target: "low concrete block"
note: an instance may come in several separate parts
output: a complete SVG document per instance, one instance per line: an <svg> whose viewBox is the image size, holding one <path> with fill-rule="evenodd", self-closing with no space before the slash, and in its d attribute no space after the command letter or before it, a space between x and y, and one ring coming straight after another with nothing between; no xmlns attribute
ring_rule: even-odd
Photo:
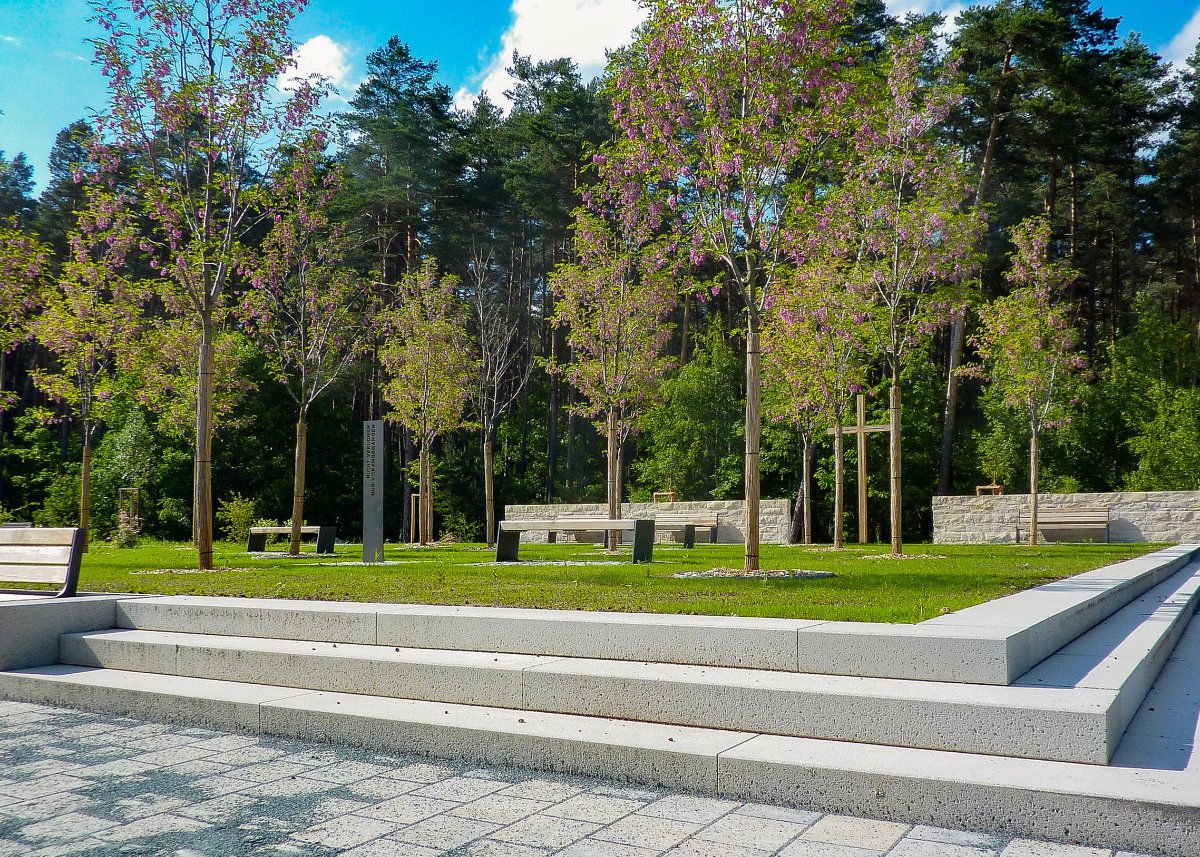
<svg viewBox="0 0 1200 857"><path fill-rule="evenodd" d="M266 704L262 708L262 729L270 734L333 741L393 752L415 752L442 758L609 777L691 790L716 791L717 755L750 738L745 734L493 708L456 706L451 704L322 693Z"/></svg>
<svg viewBox="0 0 1200 857"><path fill-rule="evenodd" d="M376 605L368 603L304 601L281 599L252 599L188 596L167 596L120 602L117 608L117 626L127 628L238 636L372 644L376 642Z"/></svg>
<svg viewBox="0 0 1200 857"><path fill-rule="evenodd" d="M0 670L13 670L59 663L59 637L67 633L115 627L116 603L129 596L89 595L74 598L27 601L0 602Z"/></svg>
<svg viewBox="0 0 1200 857"><path fill-rule="evenodd" d="M500 608L417 606L396 610L379 604L379 641L380 645L439 648L633 660L651 660L669 663L692 663L794 671L796 663L796 631L820 623L797 620L648 614L600 613Z"/></svg>

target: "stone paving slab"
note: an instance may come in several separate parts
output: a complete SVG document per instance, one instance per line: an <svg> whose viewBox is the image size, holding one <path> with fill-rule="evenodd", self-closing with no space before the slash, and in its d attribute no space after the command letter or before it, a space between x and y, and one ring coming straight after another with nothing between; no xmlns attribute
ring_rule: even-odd
<svg viewBox="0 0 1200 857"><path fill-rule="evenodd" d="M312 857L435 857L442 854L481 857L767 857L1148 857L1143 855L974 832L911 825L691 795L675 791L505 768L452 764L321 743L256 737L0 700L0 857L153 854L199 857L236 855Z"/></svg>

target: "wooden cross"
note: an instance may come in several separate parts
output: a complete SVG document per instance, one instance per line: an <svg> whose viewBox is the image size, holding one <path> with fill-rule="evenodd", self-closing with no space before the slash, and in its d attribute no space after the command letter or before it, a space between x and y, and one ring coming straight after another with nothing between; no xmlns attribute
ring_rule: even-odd
<svg viewBox="0 0 1200 857"><path fill-rule="evenodd" d="M868 539L867 532L867 493L866 446L867 434L879 432L891 432L890 424L876 425L865 425L865 394L858 394L856 398L856 425L842 428L843 434L853 434L857 436L858 517L858 543L866 543ZM831 435L837 435L837 429L829 429L827 433Z"/></svg>

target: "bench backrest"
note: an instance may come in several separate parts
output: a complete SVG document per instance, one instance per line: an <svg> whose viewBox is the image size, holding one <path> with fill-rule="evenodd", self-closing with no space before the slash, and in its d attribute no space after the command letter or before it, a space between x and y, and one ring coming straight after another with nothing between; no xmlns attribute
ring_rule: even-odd
<svg viewBox="0 0 1200 857"><path fill-rule="evenodd" d="M689 525L713 527L718 525L718 516L714 514L670 514L666 515L657 515L655 519L657 524L673 526Z"/></svg>
<svg viewBox="0 0 1200 857"><path fill-rule="evenodd" d="M82 531L76 528L0 528L0 582L60 584L58 592L47 590L30 591L58 597L67 597L75 595L83 544Z"/></svg>
<svg viewBox="0 0 1200 857"><path fill-rule="evenodd" d="M1039 509L1038 518L1039 525L1055 524L1104 525L1108 524L1110 520L1110 514L1108 509ZM1021 522L1029 522L1029 510L1021 510L1020 517Z"/></svg>
<svg viewBox="0 0 1200 857"><path fill-rule="evenodd" d="M636 519L623 519L619 520L574 518L558 518L554 519L507 519L501 522L501 529L513 531L519 530L554 531L587 531L591 530L600 531L608 529L634 529Z"/></svg>

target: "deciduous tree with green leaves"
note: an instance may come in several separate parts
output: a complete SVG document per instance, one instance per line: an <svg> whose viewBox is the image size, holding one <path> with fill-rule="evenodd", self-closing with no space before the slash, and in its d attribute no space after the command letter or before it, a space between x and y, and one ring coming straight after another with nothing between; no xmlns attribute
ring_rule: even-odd
<svg viewBox="0 0 1200 857"><path fill-rule="evenodd" d="M3 371L6 355L29 336L29 321L41 301L41 282L51 257L50 248L22 229L11 219L0 219L0 413L11 401L11 394L5 391Z"/></svg>
<svg viewBox="0 0 1200 857"><path fill-rule="evenodd" d="M474 348L467 334L467 311L459 295L459 279L452 275L440 275L436 262L430 258L409 274L402 275L396 286L397 308L385 311L381 321L385 339L379 355L388 376L383 388L383 397L393 409L389 418L411 431L419 450L420 544L427 544L433 539L433 477L430 457L432 444L439 436L466 426L464 411L477 382Z"/></svg>
<svg viewBox="0 0 1200 857"><path fill-rule="evenodd" d="M1061 301L1069 285L1079 276L1065 261L1050 261L1050 226L1046 217L1033 217L1019 224L1013 231L1012 267L1006 276L1014 291L980 310L981 329L973 341L981 363L963 371L983 377L1001 393L1005 406L1022 414L1028 424L1030 440L1030 510L1029 545L1038 545L1038 518L1039 438L1042 431L1064 424L1075 376L1087 363L1077 349L1077 337L1067 310Z"/></svg>
<svg viewBox="0 0 1200 857"><path fill-rule="evenodd" d="M621 450L633 428L635 415L655 396L659 381L672 363L663 353L671 331L667 318L677 303L678 286L663 245L643 229L626 229L596 213L581 208L575 221L575 248L579 261L558 267L552 281L556 296L555 327L565 328L572 360L555 366L581 394L582 400L572 408L577 414L590 418L604 417L596 425L607 441L607 502L609 519L621 518ZM616 546L617 532L609 535L609 546Z"/></svg>

